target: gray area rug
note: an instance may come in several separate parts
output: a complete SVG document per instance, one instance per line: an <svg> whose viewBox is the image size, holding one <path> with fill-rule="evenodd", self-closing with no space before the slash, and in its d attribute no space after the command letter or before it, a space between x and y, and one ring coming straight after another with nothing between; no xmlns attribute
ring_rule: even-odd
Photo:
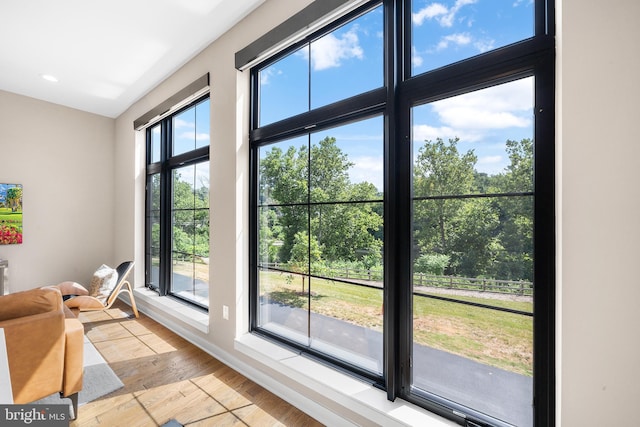
<svg viewBox="0 0 640 427"><path fill-rule="evenodd" d="M99 352L85 336L84 345L84 358L83 363L84 367L83 388L79 393L78 398L78 402L79 406L97 399L120 388L124 385L121 381L109 366ZM34 404L70 404L70 399L61 398L57 393L34 402Z"/></svg>

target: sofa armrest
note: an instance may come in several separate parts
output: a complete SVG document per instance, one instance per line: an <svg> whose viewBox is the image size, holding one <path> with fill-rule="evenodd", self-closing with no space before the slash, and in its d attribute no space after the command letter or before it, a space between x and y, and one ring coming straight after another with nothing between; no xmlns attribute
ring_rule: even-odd
<svg viewBox="0 0 640 427"><path fill-rule="evenodd" d="M62 392L63 396L66 397L79 392L82 388L83 384L84 356L84 326L76 317L67 317L65 320L65 344L64 367L63 387Z"/></svg>
<svg viewBox="0 0 640 427"><path fill-rule="evenodd" d="M4 328L14 402L18 404L28 403L61 390L64 365L65 333L65 320L63 310L59 308L48 312L4 320L0 321L0 328Z"/></svg>

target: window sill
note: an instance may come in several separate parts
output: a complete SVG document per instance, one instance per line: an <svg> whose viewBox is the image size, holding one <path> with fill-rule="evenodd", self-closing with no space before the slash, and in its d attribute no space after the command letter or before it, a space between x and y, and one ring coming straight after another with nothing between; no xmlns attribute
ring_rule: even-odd
<svg viewBox="0 0 640 427"><path fill-rule="evenodd" d="M377 424L393 426L418 425L432 427L452 426L458 425L401 399L392 402L387 399L385 392L355 378L312 360L288 349L252 334L245 334L235 340L235 349L249 357L266 365L300 384L317 392L344 408Z"/></svg>
<svg viewBox="0 0 640 427"><path fill-rule="evenodd" d="M146 288L134 288L134 294L138 305L142 307L145 313L154 318L157 313L162 319L169 315L178 321L183 322L205 334L209 332L209 314L192 307L187 304L168 296L161 297L157 293Z"/></svg>

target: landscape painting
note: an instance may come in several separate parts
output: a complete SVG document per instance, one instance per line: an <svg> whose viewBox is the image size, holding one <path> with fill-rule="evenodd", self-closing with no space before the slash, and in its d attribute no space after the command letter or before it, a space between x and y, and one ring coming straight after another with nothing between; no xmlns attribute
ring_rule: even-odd
<svg viewBox="0 0 640 427"><path fill-rule="evenodd" d="M21 184L12 184L0 183L0 244L21 244L23 240L23 224L22 226L23 210L22 204L23 196L23 189Z"/></svg>

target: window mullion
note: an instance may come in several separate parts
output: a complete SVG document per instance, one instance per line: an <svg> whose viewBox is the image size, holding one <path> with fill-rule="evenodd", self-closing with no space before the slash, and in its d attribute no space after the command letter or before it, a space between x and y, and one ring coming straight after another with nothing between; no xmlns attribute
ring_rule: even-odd
<svg viewBox="0 0 640 427"><path fill-rule="evenodd" d="M171 119L166 119L162 121L161 132L161 142L162 152L160 190L160 256L159 287L159 296L166 296L170 288L171 268L171 226L172 220L171 199L171 189L172 185L171 178L172 171L169 166L169 162L171 150Z"/></svg>

